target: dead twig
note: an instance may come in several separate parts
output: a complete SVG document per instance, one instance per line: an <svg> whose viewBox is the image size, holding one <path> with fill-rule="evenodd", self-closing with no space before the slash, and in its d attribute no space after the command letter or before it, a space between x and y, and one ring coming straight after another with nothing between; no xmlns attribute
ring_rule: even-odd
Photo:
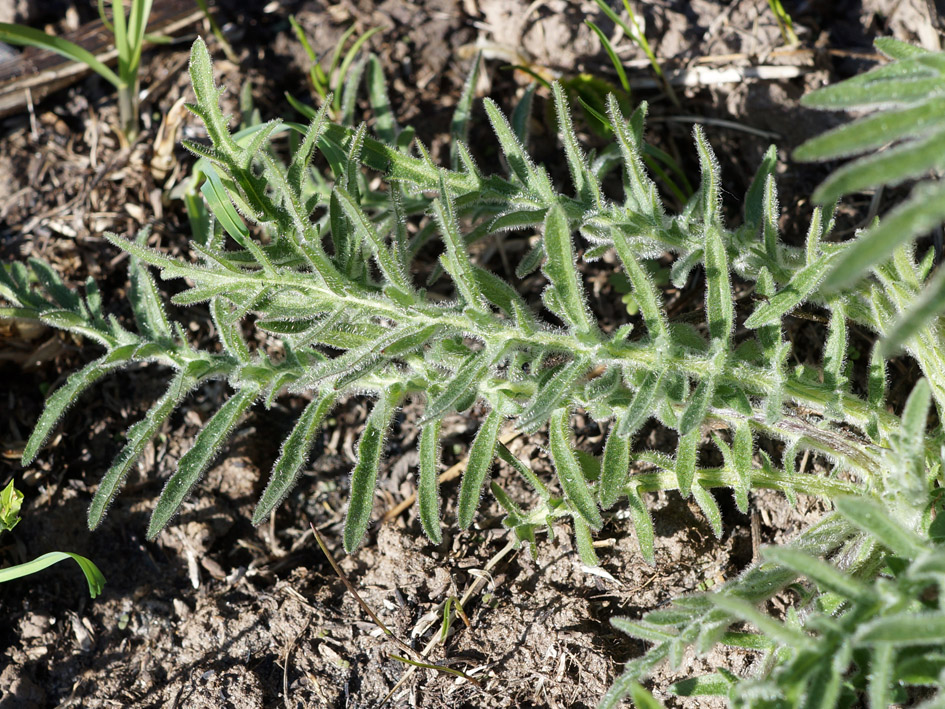
<svg viewBox="0 0 945 709"><path fill-rule="evenodd" d="M456 609L462 610L472 597L478 594L492 578L489 572L516 547L515 541L510 541L507 545L489 560L482 572L475 575L475 580L468 588L458 603L450 604ZM396 691L406 683L415 671L417 666L426 666L422 664L411 666L379 705L383 705L392 698ZM426 658L433 649L444 641L442 633L436 633L433 637L419 654L421 658ZM455 609L447 622L451 623L458 614ZM437 618L442 613L443 605L441 603L436 613ZM463 622L469 623L463 610Z"/></svg>

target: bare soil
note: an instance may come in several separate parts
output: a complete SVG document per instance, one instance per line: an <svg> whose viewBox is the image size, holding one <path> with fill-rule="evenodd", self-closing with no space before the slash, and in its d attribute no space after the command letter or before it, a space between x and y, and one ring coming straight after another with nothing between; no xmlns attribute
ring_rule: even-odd
<svg viewBox="0 0 945 709"><path fill-rule="evenodd" d="M352 398L328 424L300 484L268 524L255 529L248 522L282 440L305 401L289 397L249 415L179 516L152 544L143 538L152 504L190 441L226 393L224 384L205 387L174 415L148 450L99 531L86 531L85 508L128 428L161 393L167 372L139 369L109 378L70 412L36 463L24 470L18 458L47 393L96 352L94 346L39 327L0 321L0 485L13 478L26 495L21 524L0 540L0 565L18 563L59 548L93 558L109 580L103 596L91 602L78 571L63 564L27 580L0 586L0 707L377 707L388 694L391 707L592 707L598 702L626 662L644 649L609 626L612 615L638 616L680 595L709 589L746 569L758 544L785 541L823 514L821 501L802 498L795 507L774 493L753 495L758 534L725 493L720 496L726 527L717 540L698 510L672 493L648 499L657 527L657 564L643 562L624 509L617 508L598 537L600 571L582 566L565 526L540 538L535 550L510 550L497 505L486 499L473 531L447 531L439 547L424 538L414 508L374 528L358 553L342 558L340 535L355 441L365 418L365 402ZM738 204L768 143L777 142L785 239L802 239L810 209L805 198L828 168L790 162L790 150L837 119L798 107L803 92L870 66L872 37L888 34L938 48L922 0L785 1L806 51L787 52L765 0L658 0L640 8L653 49L670 69L765 65L796 66L797 77L775 81L752 80L678 88L680 107L655 88L640 88L632 98L651 102L648 136L697 176L690 138L692 122L702 122L722 162L728 210L738 220ZM251 10L225 2L219 14L240 59L237 66L215 51L217 72L233 114L245 81L263 118L292 115L284 91L311 103L306 60L287 20L294 13L321 52L333 47L347 26L386 28L368 43L384 62L398 119L415 127L440 161L448 155L449 121L478 40L488 61L479 90L510 109L528 76L504 67L524 63L548 75L598 74L615 81L599 42L582 21L588 17L613 30L592 1L450 0L310 2L266 2ZM46 258L74 286L94 276L117 317L127 317L125 257L103 241L102 231L130 234L152 223L152 245L186 254L189 225L172 187L187 179L191 159L178 147L170 177L162 183L149 169L158 124L174 102L189 91L186 62L190 38L145 54L142 86L151 87L139 142L127 148L117 138L114 97L103 82L91 77L0 123L0 258ZM402 653L366 616L315 545L309 523L317 527L365 601L398 637L420 649L440 632L439 604L475 584L482 587L464 607L470 626L458 622L429 658L477 678L480 686L448 674L412 669L391 657ZM376 520L415 490L417 411L408 405L395 424L376 500ZM752 672L755 656L730 649L656 675L652 687L668 706L701 706L664 693L674 679L723 666L741 675ZM532 149L563 181L567 176L542 102L536 107ZM618 324L622 312L604 265L586 274L599 316ZM447 466L461 460L477 426L475 415L448 421L444 455ZM824 331L799 319L790 329L798 361L818 361ZM542 434L515 440L509 447L547 473ZM479 109L472 144L484 165L496 160L490 132ZM653 79L638 48L624 38L618 45L635 81ZM578 426L578 446L599 454L603 434L589 418ZM496 466L495 479L525 505L529 494L504 466ZM206 313L184 312L196 342L209 344ZM861 221L868 205L852 200L842 214L849 228ZM695 288L667 294L680 310L703 297ZM95 18L94 3L64 4L82 21ZM653 426L640 439L646 446L666 446L666 434ZM444 487L445 519L453 520L455 483ZM913 375L910 363L901 362L902 381ZM37 27L60 19L30 16Z"/></svg>

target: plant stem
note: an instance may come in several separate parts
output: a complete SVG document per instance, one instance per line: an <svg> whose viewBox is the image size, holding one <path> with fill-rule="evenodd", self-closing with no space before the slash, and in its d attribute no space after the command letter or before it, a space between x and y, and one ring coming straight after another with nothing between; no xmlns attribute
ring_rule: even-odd
<svg viewBox="0 0 945 709"><path fill-rule="evenodd" d="M120 119L120 124L122 132L129 142L134 142L138 135L139 127L139 82L137 76L133 84L120 87L118 92Z"/></svg>

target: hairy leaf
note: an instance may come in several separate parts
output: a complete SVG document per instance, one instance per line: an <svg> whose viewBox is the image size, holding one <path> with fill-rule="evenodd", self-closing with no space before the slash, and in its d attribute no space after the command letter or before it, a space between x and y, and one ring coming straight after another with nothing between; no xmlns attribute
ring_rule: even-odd
<svg viewBox="0 0 945 709"><path fill-rule="evenodd" d="M383 452L387 432L396 409L397 397L395 393L389 393L379 398L368 418L358 444L358 460L352 473L350 499L345 521L343 538L345 550L350 554L355 551L366 533L370 519L378 470Z"/></svg>
<svg viewBox="0 0 945 709"><path fill-rule="evenodd" d="M466 529L470 526L478 506L483 485L493 463L499 428L504 418L500 411L494 408L489 413L484 420L471 446L466 467L462 477L457 513L459 527Z"/></svg>
<svg viewBox="0 0 945 709"><path fill-rule="evenodd" d="M115 368L129 364L137 345L131 344L119 348L91 362L78 371L69 376L66 382L53 393L45 403L45 407L24 448L21 458L21 465L28 466L33 462L40 449L48 438L56 424L65 412L92 384Z"/></svg>
<svg viewBox="0 0 945 709"><path fill-rule="evenodd" d="M143 419L129 428L126 443L101 481L90 506L88 516L88 528L93 530L99 526L109 505L120 488L132 466L137 460L146 445L157 432L167 418L197 383L197 378L181 371L172 381L165 395L155 403Z"/></svg>
<svg viewBox="0 0 945 709"><path fill-rule="evenodd" d="M630 443L630 436L620 435L620 430L623 420L630 414L625 410L611 426L606 442L603 457L601 473L601 482L599 495L601 507L605 509L611 508L624 493L629 477Z"/></svg>
<svg viewBox="0 0 945 709"><path fill-rule="evenodd" d="M335 404L336 396L333 391L314 399L307 405L288 436L283 442L279 457L273 467L271 477L253 513L252 524L260 525L281 502L295 485L301 470L308 458L315 436L324 420Z"/></svg>
<svg viewBox="0 0 945 709"><path fill-rule="evenodd" d="M591 333L594 329L585 303L583 290L575 264L571 231L567 218L561 207L556 205L549 210L544 223L544 247L547 258L543 268L561 304L569 326L581 333Z"/></svg>
<svg viewBox="0 0 945 709"><path fill-rule="evenodd" d="M440 421L434 421L422 426L419 445L419 472L418 495L419 516L425 533L434 544L439 544L442 539L440 527L440 507L438 478L440 455L439 441L440 427Z"/></svg>
<svg viewBox="0 0 945 709"><path fill-rule="evenodd" d="M567 499L571 502L587 524L594 530L600 529L603 523L602 517L572 448L569 438L568 413L566 409L559 409L551 415L549 423L549 445L556 472Z"/></svg>
<svg viewBox="0 0 945 709"><path fill-rule="evenodd" d="M876 501L863 498L840 497L833 501L839 512L856 526L872 535L895 554L907 559L911 559L922 553L923 547L921 539L912 531L905 528L897 521L893 519L888 511Z"/></svg>
<svg viewBox="0 0 945 709"><path fill-rule="evenodd" d="M830 257L825 257L808 265L796 272L794 276L786 286L760 305L745 322L745 326L752 329L775 323L784 315L792 310L805 300L821 282L834 263L834 259Z"/></svg>
<svg viewBox="0 0 945 709"><path fill-rule="evenodd" d="M193 445L180 459L177 470L168 481L157 503L148 528L147 537L152 540L160 533L180 507L183 501L200 478L226 441L241 416L253 404L260 391L255 387L248 387L239 391L224 404L207 423L197 436Z"/></svg>

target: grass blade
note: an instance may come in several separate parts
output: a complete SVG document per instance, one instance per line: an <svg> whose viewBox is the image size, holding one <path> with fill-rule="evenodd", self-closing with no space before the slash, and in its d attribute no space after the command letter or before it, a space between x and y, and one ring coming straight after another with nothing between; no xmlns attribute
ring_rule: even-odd
<svg viewBox="0 0 945 709"><path fill-rule="evenodd" d="M386 82L381 61L375 54L371 53L367 67L367 75L366 79L368 87L370 103L375 119L374 129L380 139L389 144L394 144L399 131L392 110L387 90Z"/></svg>
<svg viewBox="0 0 945 709"><path fill-rule="evenodd" d="M621 86L624 92L629 95L631 91L631 89L624 67L610 41L601 29L594 23L589 20L584 21L595 33L598 37L618 75Z"/></svg>
<svg viewBox="0 0 945 709"><path fill-rule="evenodd" d="M86 65L118 89L126 85L111 69L82 47L67 40L47 34L34 28L21 25L6 23L0 23L0 40L9 44L31 46L54 52L71 60Z"/></svg>
<svg viewBox="0 0 945 709"><path fill-rule="evenodd" d="M106 581L103 575L93 562L86 558L74 553L56 551L45 554L29 562L5 568L0 569L0 583L9 581L39 572L60 561L71 559L77 563L85 576L87 581L91 598L95 599L102 591Z"/></svg>

